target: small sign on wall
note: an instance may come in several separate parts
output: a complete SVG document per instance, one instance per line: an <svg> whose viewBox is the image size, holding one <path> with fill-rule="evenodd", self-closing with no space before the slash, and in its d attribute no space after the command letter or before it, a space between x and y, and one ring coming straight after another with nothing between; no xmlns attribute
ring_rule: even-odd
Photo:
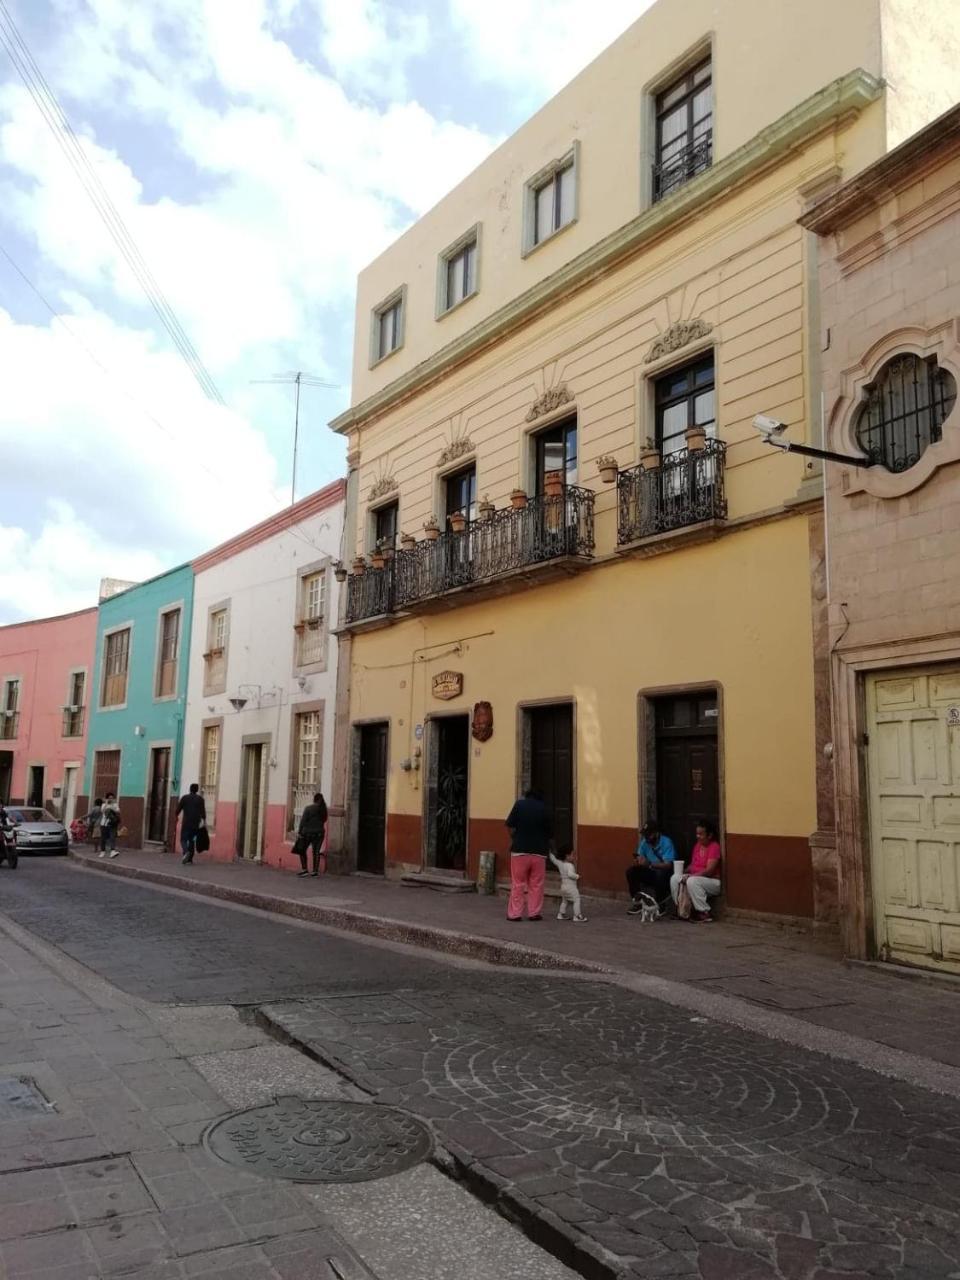
<svg viewBox="0 0 960 1280"><path fill-rule="evenodd" d="M960 706L951 706L947 708L946 715L947 724L951 727L960 727Z"/></svg>
<svg viewBox="0 0 960 1280"><path fill-rule="evenodd" d="M433 696L440 700L450 700L462 696L464 680L462 672L444 671L435 675L432 680L432 688Z"/></svg>

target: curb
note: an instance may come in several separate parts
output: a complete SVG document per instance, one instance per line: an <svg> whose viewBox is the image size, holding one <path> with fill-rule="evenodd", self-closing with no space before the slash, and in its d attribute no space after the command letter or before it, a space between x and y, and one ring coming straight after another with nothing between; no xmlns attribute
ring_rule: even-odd
<svg viewBox="0 0 960 1280"><path fill-rule="evenodd" d="M522 945L449 930L284 898L205 881L189 881L177 875L117 862L104 862L71 850L70 858L87 869L157 884L193 895L227 901L272 914L286 916L344 931L501 966L532 970L560 970L607 975L611 970L601 965Z"/></svg>

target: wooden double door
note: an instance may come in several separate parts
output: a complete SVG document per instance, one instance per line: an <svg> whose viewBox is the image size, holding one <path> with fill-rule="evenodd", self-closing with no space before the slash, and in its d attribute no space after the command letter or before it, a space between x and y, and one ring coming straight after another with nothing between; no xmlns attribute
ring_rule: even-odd
<svg viewBox="0 0 960 1280"><path fill-rule="evenodd" d="M567 703L528 708L525 712L529 737L529 768L530 786L541 793L552 814L555 841L558 847L575 846L573 706Z"/></svg>
<svg viewBox="0 0 960 1280"><path fill-rule="evenodd" d="M385 722L361 726L359 730L359 753L357 853L357 869L362 872L383 874L385 866L386 807L388 763L388 726Z"/></svg>
<svg viewBox="0 0 960 1280"><path fill-rule="evenodd" d="M678 857L688 860L694 844L697 824L704 821L719 823L718 706L716 694L708 692L655 699L656 767L656 815L662 832L673 840Z"/></svg>

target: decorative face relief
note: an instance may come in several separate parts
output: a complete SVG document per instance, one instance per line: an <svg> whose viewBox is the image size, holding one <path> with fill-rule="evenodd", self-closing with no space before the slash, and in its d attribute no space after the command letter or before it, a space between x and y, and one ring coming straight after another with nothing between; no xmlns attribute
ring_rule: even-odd
<svg viewBox="0 0 960 1280"><path fill-rule="evenodd" d="M493 736L493 715L491 703L487 701L482 701L475 704L472 725L472 735L478 742L486 742Z"/></svg>

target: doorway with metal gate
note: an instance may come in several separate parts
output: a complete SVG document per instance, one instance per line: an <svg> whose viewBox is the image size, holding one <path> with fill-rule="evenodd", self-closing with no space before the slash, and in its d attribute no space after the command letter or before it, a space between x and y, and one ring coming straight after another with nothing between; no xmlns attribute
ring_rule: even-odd
<svg viewBox="0 0 960 1280"><path fill-rule="evenodd" d="M440 869L461 872L466 868L468 836L468 778L470 727L469 715L436 716L429 721L425 777L426 865Z"/></svg>
<svg viewBox="0 0 960 1280"><path fill-rule="evenodd" d="M355 738L354 793L357 799L357 871L383 875L385 865L386 814L388 761L388 726L386 722L357 726Z"/></svg>
<svg viewBox="0 0 960 1280"><path fill-rule="evenodd" d="M258 861L262 859L267 782L266 774L269 740L258 740L250 741L245 739L242 745L240 803L237 843L237 855L246 860Z"/></svg>
<svg viewBox="0 0 960 1280"><path fill-rule="evenodd" d="M521 711L521 791L532 788L541 794L551 812L556 847L575 847L576 833L574 773L574 707L571 701L523 707Z"/></svg>
<svg viewBox="0 0 960 1280"><path fill-rule="evenodd" d="M170 747L153 747L150 754L146 831L146 841L153 843L162 843L166 842L169 804L170 767L171 751Z"/></svg>
<svg viewBox="0 0 960 1280"><path fill-rule="evenodd" d="M645 697L642 701L641 730L641 791L645 818L656 817L662 832L670 837L676 848L678 857L688 860L694 845L697 824L704 821L721 823L721 801L719 733L720 708L717 689L709 687Z"/></svg>

